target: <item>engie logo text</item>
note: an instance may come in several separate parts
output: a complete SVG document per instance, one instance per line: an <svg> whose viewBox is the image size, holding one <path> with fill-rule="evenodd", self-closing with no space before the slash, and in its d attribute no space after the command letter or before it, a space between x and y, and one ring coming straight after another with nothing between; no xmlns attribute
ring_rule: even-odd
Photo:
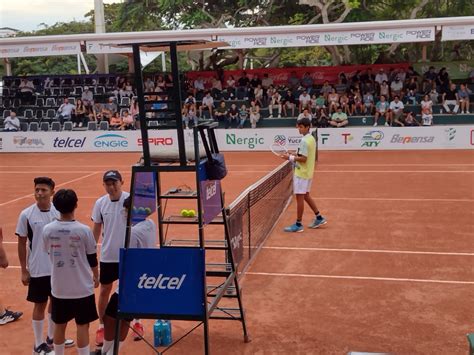
<svg viewBox="0 0 474 355"><path fill-rule="evenodd" d="M104 134L99 136L94 139L93 145L98 148L121 148L128 147L128 141L126 137L122 135L110 133L111 134Z"/></svg>

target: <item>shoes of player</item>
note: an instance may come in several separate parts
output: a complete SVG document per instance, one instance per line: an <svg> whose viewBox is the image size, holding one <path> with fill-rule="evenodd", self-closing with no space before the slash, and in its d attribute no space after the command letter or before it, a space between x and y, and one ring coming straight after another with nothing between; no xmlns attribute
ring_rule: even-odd
<svg viewBox="0 0 474 355"><path fill-rule="evenodd" d="M378 125L378 123L376 122L372 125L375 127L379 126Z"/></svg>
<svg viewBox="0 0 474 355"><path fill-rule="evenodd" d="M142 324L138 322L135 322L133 326L134 333L133 338L134 341L139 341L143 338L144 334L144 328Z"/></svg>
<svg viewBox="0 0 474 355"><path fill-rule="evenodd" d="M17 320L24 314L21 312L16 312L8 310L5 310L4 316L0 317L0 325L3 325Z"/></svg>
<svg viewBox="0 0 474 355"><path fill-rule="evenodd" d="M96 332L96 341L95 339L96 346L103 346L104 338L104 328L99 328Z"/></svg>
<svg viewBox="0 0 474 355"><path fill-rule="evenodd" d="M33 349L33 355L41 355L46 354L53 355L55 354L53 350L45 343L42 343L37 347Z"/></svg>
<svg viewBox="0 0 474 355"><path fill-rule="evenodd" d="M73 339L66 339L65 342L65 347L68 348L72 347L76 344L75 343ZM46 339L46 343L53 351L54 347L54 343L52 338L47 337Z"/></svg>
<svg viewBox="0 0 474 355"><path fill-rule="evenodd" d="M296 223L284 228L284 231L287 232L293 232L291 233L299 232L303 232L304 230L303 226L301 225L298 226Z"/></svg>
<svg viewBox="0 0 474 355"><path fill-rule="evenodd" d="M388 122L385 122L385 126L389 127L387 126L389 126Z"/></svg>
<svg viewBox="0 0 474 355"><path fill-rule="evenodd" d="M318 218L316 217L313 221L308 227L314 229L319 227L327 223L326 219L324 217Z"/></svg>

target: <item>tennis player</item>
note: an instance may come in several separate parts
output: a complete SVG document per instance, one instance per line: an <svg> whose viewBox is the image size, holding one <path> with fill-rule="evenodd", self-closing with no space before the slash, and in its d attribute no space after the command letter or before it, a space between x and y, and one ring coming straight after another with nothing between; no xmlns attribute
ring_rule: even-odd
<svg viewBox="0 0 474 355"><path fill-rule="evenodd" d="M24 286L28 286L27 300L33 303L32 323L35 341L33 354L47 354L52 353L54 329L54 323L51 317L51 303L49 304L48 313L48 322L46 343L43 339L43 327L46 307L48 303L48 299L51 295L51 263L47 253L43 250L42 243L43 227L60 216L59 214L51 203L51 199L54 193L55 182L49 177L38 177L34 179L34 195L36 202L21 212L18 221L16 229L16 234L18 237L18 254L21 267L21 280ZM66 347L73 346L74 342L71 340L66 340Z"/></svg>
<svg viewBox="0 0 474 355"><path fill-rule="evenodd" d="M321 215L315 203L310 194L315 165L316 143L314 136L310 134L311 120L306 117L297 120L297 128L299 133L303 135L296 154L286 153L281 155L282 158L290 161L295 164L293 183L294 193L296 197L297 207L297 218L295 223L289 226L284 228L284 232L303 232L303 227L302 220L304 209L304 201L308 204L315 214L314 221L307 227L312 228L317 228L327 223L326 219Z"/></svg>
<svg viewBox="0 0 474 355"><path fill-rule="evenodd" d="M156 248L156 225L152 220L148 218L132 226L131 230L129 248ZM105 311L104 320L104 327L105 331L104 338L104 344L102 348L102 355L113 354L113 348L115 328L118 308L118 299L119 287L117 291L112 295ZM120 334L120 342L122 342L126 339L128 332L130 320L125 320L121 323ZM131 198L129 197L124 200L124 207L128 210L131 206Z"/></svg>
<svg viewBox="0 0 474 355"><path fill-rule="evenodd" d="M65 333L68 322L74 319L77 327L77 355L90 355L89 336L89 323L95 321L98 317L95 302L94 288L98 287L98 265L95 239L89 227L75 220L74 213L78 201L76 193L69 189L61 189L53 196L53 205L60 213L60 218L46 225L43 230L42 246L44 251L48 253L52 265L51 280L52 289L51 290L52 318L55 323L54 340L54 347L55 355L64 355L65 347Z"/></svg>
<svg viewBox="0 0 474 355"><path fill-rule="evenodd" d="M0 299L0 325L4 325L8 323L13 322L19 319L23 314L22 312L17 312L6 309ZM2 229L0 226L0 268L7 269L9 262L6 253L3 247L3 236Z"/></svg>
<svg viewBox="0 0 474 355"><path fill-rule="evenodd" d="M115 170L108 170L103 177L103 183L106 193L96 201L92 212L93 234L97 243L102 233L102 244L100 256L100 288L98 304L98 311L100 322L99 328L96 333L96 346L102 346L104 337L103 318L109 299L112 289L114 281L118 280L119 272L119 250L124 246L126 226L126 212L123 206L124 200L129 196L128 192L122 192L123 180L119 171Z"/></svg>

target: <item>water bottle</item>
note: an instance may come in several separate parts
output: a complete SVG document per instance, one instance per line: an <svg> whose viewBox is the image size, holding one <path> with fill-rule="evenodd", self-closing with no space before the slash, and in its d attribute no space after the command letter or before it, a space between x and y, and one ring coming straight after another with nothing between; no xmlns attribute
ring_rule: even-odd
<svg viewBox="0 0 474 355"><path fill-rule="evenodd" d="M162 341L163 325L161 320L156 320L153 327L154 331L154 346L156 347L160 347L158 346L162 345Z"/></svg>
<svg viewBox="0 0 474 355"><path fill-rule="evenodd" d="M164 321L163 322L163 330L162 334L161 343L163 346L168 346L172 344L172 337L171 322L168 320Z"/></svg>

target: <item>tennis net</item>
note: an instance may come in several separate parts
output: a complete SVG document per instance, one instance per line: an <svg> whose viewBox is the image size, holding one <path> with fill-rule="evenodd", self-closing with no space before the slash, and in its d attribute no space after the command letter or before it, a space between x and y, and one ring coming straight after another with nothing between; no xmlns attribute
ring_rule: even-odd
<svg viewBox="0 0 474 355"><path fill-rule="evenodd" d="M247 189L236 198L228 207L228 217L231 239L237 236L241 236L243 245L239 248L233 249L234 261L238 266L237 270L241 276L246 270L275 226L280 216L284 211L290 200L293 192L292 179L293 169L291 163L287 161L283 163Z"/></svg>

